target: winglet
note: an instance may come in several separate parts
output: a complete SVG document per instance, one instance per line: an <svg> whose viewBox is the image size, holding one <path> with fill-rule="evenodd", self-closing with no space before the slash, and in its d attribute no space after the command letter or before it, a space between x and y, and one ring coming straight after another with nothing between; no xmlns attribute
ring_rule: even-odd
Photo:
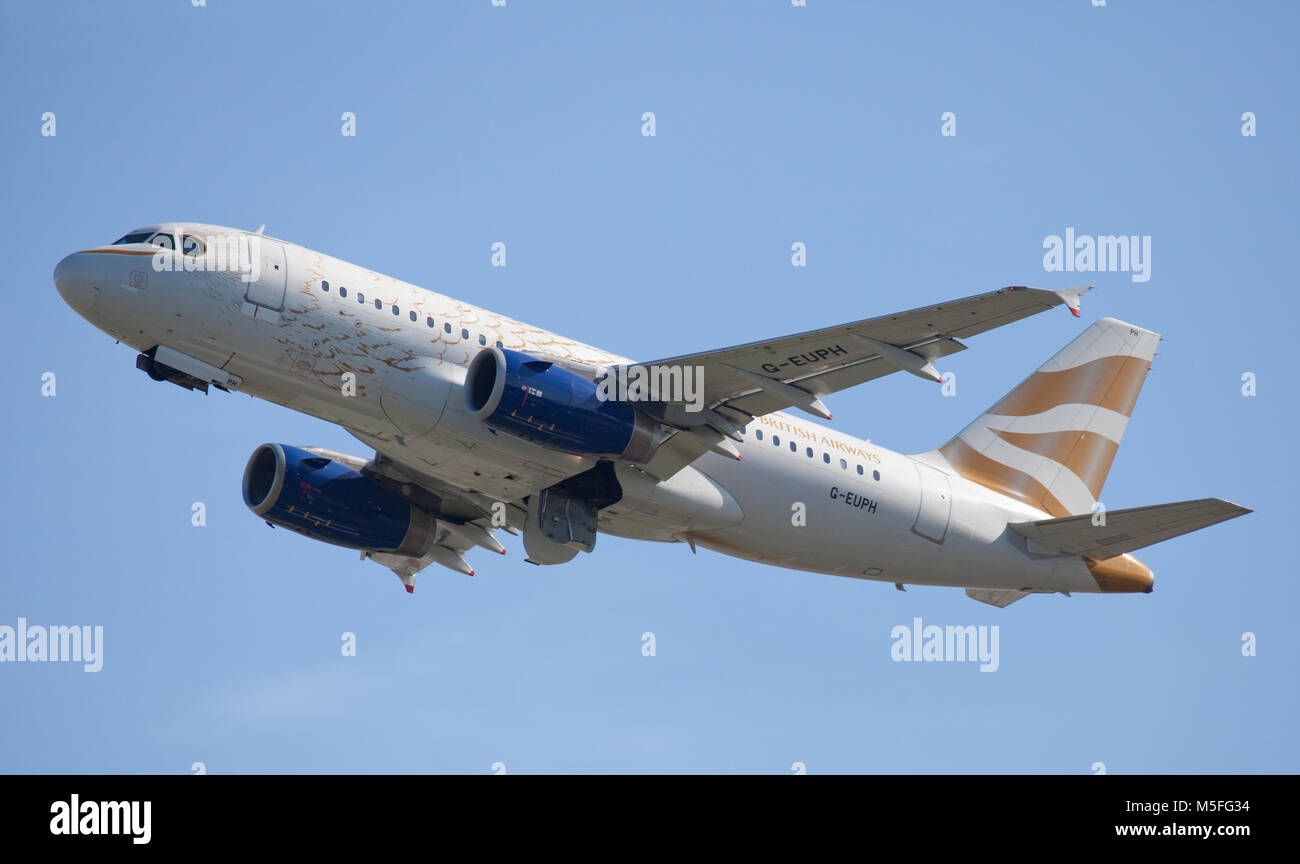
<svg viewBox="0 0 1300 864"><path fill-rule="evenodd" d="M1053 292L1066 304L1074 317L1080 317L1080 299L1083 294L1091 290L1092 286L1083 286L1071 289L1059 290Z"/></svg>

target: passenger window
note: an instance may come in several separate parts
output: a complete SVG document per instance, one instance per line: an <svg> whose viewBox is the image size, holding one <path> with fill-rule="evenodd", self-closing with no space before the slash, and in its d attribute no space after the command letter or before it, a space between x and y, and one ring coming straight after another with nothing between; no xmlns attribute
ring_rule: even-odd
<svg viewBox="0 0 1300 864"><path fill-rule="evenodd" d="M365 304L364 292L358 292L357 296L358 304Z"/></svg>
<svg viewBox="0 0 1300 864"><path fill-rule="evenodd" d="M450 334L452 331L451 323L445 321L444 325L444 329L445 333Z"/></svg>
<svg viewBox="0 0 1300 864"><path fill-rule="evenodd" d="M862 475L864 474L864 470L862 465L858 464L856 467L856 470L858 475Z"/></svg>
<svg viewBox="0 0 1300 864"><path fill-rule="evenodd" d="M881 480L880 479L880 472L877 470L873 470L873 479L877 481Z"/></svg>
<svg viewBox="0 0 1300 864"><path fill-rule="evenodd" d="M831 460L830 455L824 452L823 455L823 459L824 463L829 464Z"/></svg>
<svg viewBox="0 0 1300 864"><path fill-rule="evenodd" d="M469 339L469 330L462 328L461 333L461 339Z"/></svg>
<svg viewBox="0 0 1300 864"><path fill-rule="evenodd" d="M418 318L417 313L413 310L409 312L409 320L412 322L416 322Z"/></svg>
<svg viewBox="0 0 1300 864"><path fill-rule="evenodd" d="M780 439L778 435L773 435L772 439L774 446L780 446Z"/></svg>
<svg viewBox="0 0 1300 864"><path fill-rule="evenodd" d="M789 445L791 453L797 453L797 442L791 441Z"/></svg>
<svg viewBox="0 0 1300 864"><path fill-rule="evenodd" d="M429 328L433 328L435 325L435 320L430 316L426 318L426 324Z"/></svg>
<svg viewBox="0 0 1300 864"><path fill-rule="evenodd" d="M329 285L328 281L322 281L321 286L322 284L322 290L327 293L329 292Z"/></svg>
<svg viewBox="0 0 1300 864"><path fill-rule="evenodd" d="M494 345L498 348L503 348L503 344L501 340L497 340Z"/></svg>
<svg viewBox="0 0 1300 864"><path fill-rule="evenodd" d="M382 310L382 302L379 298L374 301L374 307L378 310Z"/></svg>
<svg viewBox="0 0 1300 864"><path fill-rule="evenodd" d="M841 458L840 460L840 464L842 469L847 469L847 462L845 459Z"/></svg>
<svg viewBox="0 0 1300 864"><path fill-rule="evenodd" d="M184 255L191 256L202 256L205 252L205 246L202 240L195 236L187 234L182 237L182 250Z"/></svg>
<svg viewBox="0 0 1300 864"><path fill-rule="evenodd" d="M756 440L763 441L763 433L761 429L756 431L755 436Z"/></svg>
<svg viewBox="0 0 1300 864"><path fill-rule="evenodd" d="M808 458L813 458L814 454L813 448L807 446L806 450L806 454Z"/></svg>
<svg viewBox="0 0 1300 864"><path fill-rule="evenodd" d="M339 293L340 297L345 298L347 297L347 291L346 287L339 287Z"/></svg>
<svg viewBox="0 0 1300 864"><path fill-rule="evenodd" d="M480 334L478 338L479 344L485 346L486 344L486 338L484 335Z"/></svg>
<svg viewBox="0 0 1300 864"><path fill-rule="evenodd" d="M394 316L400 316L400 310L399 305L395 304L390 308L392 308L392 312Z"/></svg>

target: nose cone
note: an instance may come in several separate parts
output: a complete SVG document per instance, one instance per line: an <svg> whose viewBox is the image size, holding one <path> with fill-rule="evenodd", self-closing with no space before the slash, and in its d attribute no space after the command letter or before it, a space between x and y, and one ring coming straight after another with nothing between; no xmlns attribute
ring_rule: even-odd
<svg viewBox="0 0 1300 864"><path fill-rule="evenodd" d="M66 303L84 317L97 302L101 292L94 273L88 260L91 256L79 252L66 257L57 264L53 276L57 290Z"/></svg>

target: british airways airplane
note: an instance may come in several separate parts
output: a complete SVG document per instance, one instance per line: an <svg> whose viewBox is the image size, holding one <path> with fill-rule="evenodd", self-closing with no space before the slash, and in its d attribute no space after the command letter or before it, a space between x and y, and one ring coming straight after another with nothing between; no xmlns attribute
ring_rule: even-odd
<svg viewBox="0 0 1300 864"><path fill-rule="evenodd" d="M152 378L193 390L240 391L341 425L375 454L370 458L273 442L254 450L243 474L243 500L266 523L353 550L390 569L413 591L416 574L435 563L473 576L466 555L476 548L505 553L495 531L521 535L529 563L555 566L593 549L600 532L646 541L679 542L778 567L894 583L959 587L975 600L1003 607L1031 593L1150 593L1153 573L1130 552L1251 511L1223 500L1207 499L1107 511L1096 503L1161 336L1109 317L1098 320L941 448L901 455L794 414L831 419L821 397L899 370L940 382L935 362L967 347L960 341L1062 304L1076 315L1084 288L1058 291L1013 287L904 312L712 351L645 362L634 361L258 232L195 223L164 223L133 230L113 243L70 254L53 271L58 293L81 317L139 352L136 365Z"/></svg>

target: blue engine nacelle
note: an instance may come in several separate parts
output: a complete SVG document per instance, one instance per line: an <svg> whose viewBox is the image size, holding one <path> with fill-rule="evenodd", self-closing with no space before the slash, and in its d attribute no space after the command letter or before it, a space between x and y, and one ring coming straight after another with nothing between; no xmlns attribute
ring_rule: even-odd
<svg viewBox="0 0 1300 864"><path fill-rule="evenodd" d="M279 444L264 444L251 455L243 476L243 499L252 512L269 522L321 541L345 547L415 556L423 554L437 530L435 517L351 468L302 448Z"/></svg>
<svg viewBox="0 0 1300 864"><path fill-rule="evenodd" d="M600 399L594 382L552 362L508 349L488 347L475 356L468 367L464 390L468 412L491 427L550 449L572 454L616 457L636 464L650 461L661 440L662 425L634 408L628 401Z"/></svg>

